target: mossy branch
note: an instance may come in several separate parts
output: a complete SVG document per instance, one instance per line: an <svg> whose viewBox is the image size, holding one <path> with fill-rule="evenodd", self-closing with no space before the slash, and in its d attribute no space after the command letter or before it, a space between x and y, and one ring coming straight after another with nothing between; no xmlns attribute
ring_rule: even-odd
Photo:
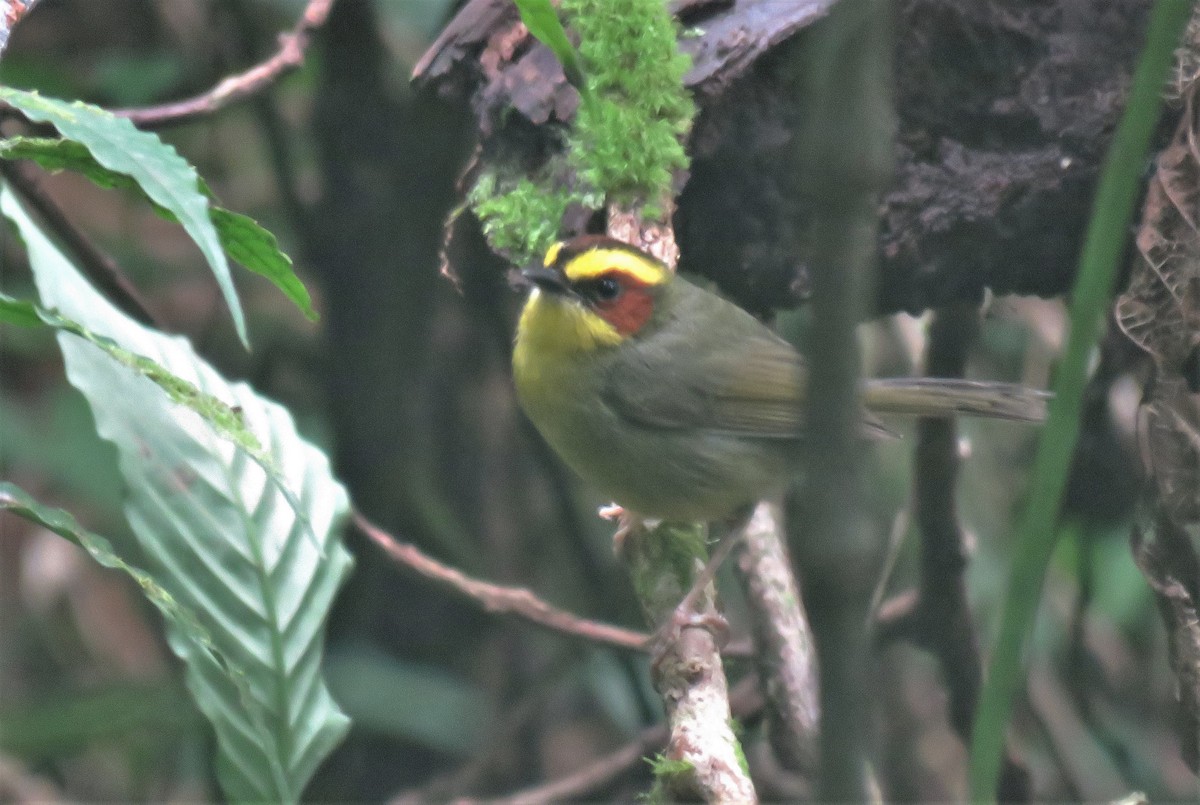
<svg viewBox="0 0 1200 805"><path fill-rule="evenodd" d="M676 25L661 0L564 0L560 10L580 39L578 53L581 66L564 63L568 77L582 70L584 90L572 126L564 132L561 150L550 158L530 177L525 166L511 168L493 163L471 189L468 202L481 223L491 248L519 264L534 263L559 236L563 220L571 206L598 212L613 203L624 209L637 209L644 218L665 220L672 206L675 177L689 165L683 143L695 115L695 105L681 81L691 62L676 47ZM557 54L563 43L546 42Z"/></svg>
<svg viewBox="0 0 1200 805"><path fill-rule="evenodd" d="M700 589L690 616L696 620L696 625L687 624L671 630L673 638L657 649L651 676L666 708L670 737L656 772L656 784L651 796L673 801L699 799L706 802L748 803L757 800L731 720L727 682L717 640L709 624L719 619L714 586L710 583ZM655 629L671 626L680 602L692 589L707 562L704 526L697 524L662 523L652 529L635 525L623 540L623 554L647 619Z"/></svg>

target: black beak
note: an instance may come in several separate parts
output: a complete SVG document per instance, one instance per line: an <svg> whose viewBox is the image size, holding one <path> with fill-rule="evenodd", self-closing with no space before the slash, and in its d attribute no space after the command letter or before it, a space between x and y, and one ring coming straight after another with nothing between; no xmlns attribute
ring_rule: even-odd
<svg viewBox="0 0 1200 805"><path fill-rule="evenodd" d="M567 294L571 292L571 288L566 278L560 271L540 266L524 268L521 273L524 278L539 288L549 293L560 294Z"/></svg>

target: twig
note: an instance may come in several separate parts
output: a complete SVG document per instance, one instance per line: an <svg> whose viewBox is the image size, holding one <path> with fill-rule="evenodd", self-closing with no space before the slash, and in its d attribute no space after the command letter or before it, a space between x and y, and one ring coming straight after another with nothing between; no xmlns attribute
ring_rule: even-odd
<svg viewBox="0 0 1200 805"><path fill-rule="evenodd" d="M948 689L951 724L962 739L969 739L981 681L981 666L967 599L964 572L967 562L962 530L957 519L956 490L959 466L957 425L953 418L922 418L917 424L918 435L914 461L914 514L921 533L920 588L917 613L922 624L916 639L938 657ZM967 304L938 310L931 323L925 373L940 377L962 377L969 347L977 326L978 311Z"/></svg>
<svg viewBox="0 0 1200 805"><path fill-rule="evenodd" d="M575 801L586 798L592 792L616 779L620 775L635 766L649 754L665 744L669 735L666 725L656 725L645 730L627 745L562 778L497 799L487 801L492 805L540 805L544 803ZM737 684L729 694L730 706L733 716L740 719L745 719L763 709L764 701L759 692L759 681L752 675Z"/></svg>
<svg viewBox="0 0 1200 805"><path fill-rule="evenodd" d="M645 730L631 742L574 773L542 785L518 792L509 796L487 801L492 805L539 805L547 803L568 801L585 795L616 779L621 774L634 767L648 755L664 745L668 737L667 726L660 724Z"/></svg>
<svg viewBox="0 0 1200 805"><path fill-rule="evenodd" d="M353 517L354 525L400 565L477 604L486 611L515 615L554 631L621 648L646 651L649 636L633 630L582 618L552 606L527 589L502 586L475 579L426 555L413 545L399 541L355 510Z"/></svg>
<svg viewBox="0 0 1200 805"><path fill-rule="evenodd" d="M279 36L279 48L271 57L243 72L227 77L206 92L187 99L155 106L114 110L114 114L127 118L143 128L152 128L183 123L204 115L210 114L232 103L259 93L302 65L312 33L325 23L335 0L309 0L301 17L290 31Z"/></svg>
<svg viewBox="0 0 1200 805"><path fill-rule="evenodd" d="M695 608L708 587L714 583L717 572L741 539L753 513L748 507L744 513L738 515L726 525L708 559L692 581L692 586L675 607L678 616L687 617Z"/></svg>
<svg viewBox="0 0 1200 805"><path fill-rule="evenodd" d="M253 109L259 120L278 189L281 204L297 231L305 231L309 225L308 210L302 200L297 185L295 162L292 143L275 99L269 93L254 98ZM224 8L236 23L234 27L237 32L237 51L248 61L252 56L250 39L253 24L249 7L239 0L224 0Z"/></svg>
<svg viewBox="0 0 1200 805"><path fill-rule="evenodd" d="M1030 670L1027 690L1028 704L1032 712L1042 723L1047 735L1047 741L1060 764L1062 777L1069 788L1069 798L1075 801L1096 802L1130 790L1130 784L1113 765L1105 749L1095 735L1091 734L1086 724L1072 705L1072 698L1061 681L1047 665L1036 665Z"/></svg>
<svg viewBox="0 0 1200 805"><path fill-rule="evenodd" d="M901 553L910 524L911 516L910 509L906 506L898 511L894 517L888 539L888 545L883 564L872 595L869 608L868 625L874 623L878 617L884 604L884 597L890 583Z"/></svg>
<svg viewBox="0 0 1200 805"><path fill-rule="evenodd" d="M744 590L757 648L755 656L764 695L770 705L767 711L770 741L783 766L791 771L815 772L820 710L816 650L799 591L781 535L781 513L776 505L763 501L756 509L735 549L734 571Z"/></svg>
<svg viewBox="0 0 1200 805"><path fill-rule="evenodd" d="M164 328L136 287L124 274L114 260L97 248L86 235L67 218L58 206L31 177L29 169L12 162L0 161L0 173L35 211L66 247L77 259L79 268L126 313L141 323L160 329Z"/></svg>
<svg viewBox="0 0 1200 805"><path fill-rule="evenodd" d="M521 736L544 711L548 701L558 693L556 683L576 668L578 653L573 645L562 650L537 681L499 718L489 725L483 746L460 766L412 788L401 791L388 799L388 805L424 805L424 803L457 800L466 792L475 789L513 750Z"/></svg>
<svg viewBox="0 0 1200 805"><path fill-rule="evenodd" d="M903 637L936 655L948 690L950 723L963 741L969 741L982 680L981 662L968 604L964 571L968 562L955 500L959 463L957 427L954 418L924 418L918 421L915 455L913 507L921 538L919 589L894 598L879 609L877 638L880 643ZM973 305L961 304L937 310L930 327L925 370L929 376L962 378L979 316ZM1007 754L1004 761L1002 799L1024 801L1029 796L1026 772Z"/></svg>

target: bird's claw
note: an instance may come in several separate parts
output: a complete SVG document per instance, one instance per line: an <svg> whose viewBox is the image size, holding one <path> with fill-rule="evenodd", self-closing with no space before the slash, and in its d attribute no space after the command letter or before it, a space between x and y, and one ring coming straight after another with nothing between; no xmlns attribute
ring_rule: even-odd
<svg viewBox="0 0 1200 805"><path fill-rule="evenodd" d="M649 530L655 528L662 521L647 519L638 514L615 503L599 507L598 514L603 519L617 522L618 526L613 538L614 553L618 558L623 556L625 543L630 535L640 530Z"/></svg>

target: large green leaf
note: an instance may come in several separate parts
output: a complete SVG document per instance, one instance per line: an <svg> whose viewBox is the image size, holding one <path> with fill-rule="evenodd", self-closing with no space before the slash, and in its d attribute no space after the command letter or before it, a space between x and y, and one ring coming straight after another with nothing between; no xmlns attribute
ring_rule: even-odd
<svg viewBox="0 0 1200 805"><path fill-rule="evenodd" d="M51 124L64 136L86 146L98 163L108 169L132 177L151 200L174 215L197 244L212 270L232 315L238 335L244 344L248 344L244 315L217 232L209 218L209 200L199 191L199 178L193 167L155 134L138 130L129 120L117 117L104 109L79 102L68 102L9 87L0 86L0 99L18 109L30 119Z"/></svg>
<svg viewBox="0 0 1200 805"><path fill-rule="evenodd" d="M116 554L108 540L81 527L69 512L39 503L13 483L0 481L0 508L37 523L82 548L102 566L120 571L131 577L172 626L180 638L192 642L200 659L214 650L209 634L195 614L177 602L172 595L144 571L127 563ZM216 655L207 658L222 664Z"/></svg>
<svg viewBox="0 0 1200 805"><path fill-rule="evenodd" d="M197 413L219 434L241 447L261 464L275 482L279 483L284 494L288 493L287 487L270 457L264 454L256 436L246 426L239 412L220 398L202 391L185 379L173 374L154 361L123 348L112 339L96 334L81 324L54 311L46 310L26 300L15 299L0 291L0 321L24 327L47 326L58 331L75 335L106 353L111 358L145 377L160 387L174 403L188 407ZM298 501L289 499L296 509L300 509Z"/></svg>
<svg viewBox="0 0 1200 805"><path fill-rule="evenodd" d="M295 274L291 260L280 248L274 235L247 216L211 204L208 211L209 218L216 229L221 245L228 257L272 282L313 322L318 318L307 289ZM179 220L174 214L153 202L137 182L126 174L106 168L98 162L84 145L69 139L14 137L0 140L0 158L33 160L50 173L68 170L82 174L100 187L132 190L150 201L161 215L173 221ZM199 189L207 196L212 196L207 187L202 182Z"/></svg>
<svg viewBox="0 0 1200 805"><path fill-rule="evenodd" d="M130 490L124 511L144 553L147 572L180 604L195 613L233 673L223 673L174 628L167 628L171 647L187 664L186 679L200 709L215 727L218 740L218 777L229 799L295 802L319 763L343 736L348 721L331 699L320 673L324 619L352 560L335 537L348 508L345 491L332 477L326 457L299 437L289 412L240 383L229 383L195 353L186 339L156 333L121 314L93 289L21 208L9 190L0 187L0 211L15 222L22 235L44 306L157 365L228 407L252 434L288 491L284 491L238 441L218 432L200 413L176 401L144 373L71 333L58 334L69 380L90 402L100 435L117 446L120 470Z"/></svg>
<svg viewBox="0 0 1200 805"><path fill-rule="evenodd" d="M317 321L318 315L312 306L308 290L295 274L291 260L280 248L277 240L272 233L244 214L233 212L218 206L211 206L210 217L219 234L222 246L230 258L275 284L304 314L311 321Z"/></svg>
<svg viewBox="0 0 1200 805"><path fill-rule="evenodd" d="M98 186L107 189L116 188L138 192L144 196L137 182L126 173L110 169L100 164L85 145L74 140L61 138L17 136L0 140L0 158L11 160L31 160L47 171L54 173L69 170L83 175Z"/></svg>
<svg viewBox="0 0 1200 805"><path fill-rule="evenodd" d="M173 373L154 360L127 350L112 339L94 332L83 325L56 312L47 310L25 300L16 299L0 292L0 321L24 327L43 325L78 337L109 355L114 360L153 382L174 402L195 412L218 434L240 448L265 471L287 502L300 517L302 526L309 529L303 507L271 455L267 454L253 432L247 426L239 408L227 404L219 397L204 391L188 380Z"/></svg>

